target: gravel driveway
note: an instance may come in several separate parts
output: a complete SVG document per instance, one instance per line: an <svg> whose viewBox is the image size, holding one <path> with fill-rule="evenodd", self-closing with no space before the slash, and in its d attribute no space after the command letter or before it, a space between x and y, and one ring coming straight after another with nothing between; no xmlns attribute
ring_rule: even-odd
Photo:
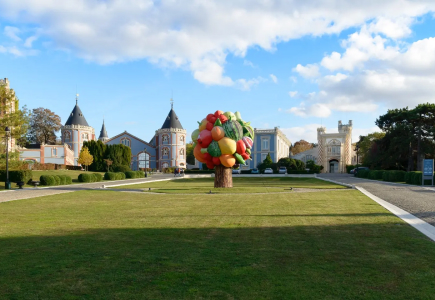
<svg viewBox="0 0 435 300"><path fill-rule="evenodd" d="M425 187L401 184L397 184L379 181L357 178L352 175L344 174L321 174L317 176L361 187L376 196L408 212L430 224L435 226L435 188L429 186Z"/></svg>

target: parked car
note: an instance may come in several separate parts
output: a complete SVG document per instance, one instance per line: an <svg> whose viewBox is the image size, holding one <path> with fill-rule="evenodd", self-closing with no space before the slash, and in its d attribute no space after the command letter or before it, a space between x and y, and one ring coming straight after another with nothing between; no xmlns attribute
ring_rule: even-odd
<svg viewBox="0 0 435 300"><path fill-rule="evenodd" d="M349 173L352 174L354 174L355 169L351 169Z"/></svg>
<svg viewBox="0 0 435 300"><path fill-rule="evenodd" d="M273 170L270 168L266 168L264 172L264 174L273 174Z"/></svg>
<svg viewBox="0 0 435 300"><path fill-rule="evenodd" d="M287 174L287 168L285 167L280 167L278 171L279 174Z"/></svg>
<svg viewBox="0 0 435 300"><path fill-rule="evenodd" d="M256 168L255 168L251 170L251 174L259 174L259 170Z"/></svg>
<svg viewBox="0 0 435 300"><path fill-rule="evenodd" d="M367 167L359 167L354 169L354 174L353 172L354 176L357 176L358 171L363 170L369 170L369 168Z"/></svg>
<svg viewBox="0 0 435 300"><path fill-rule="evenodd" d="M241 170L239 169L232 169L232 174L241 174Z"/></svg>

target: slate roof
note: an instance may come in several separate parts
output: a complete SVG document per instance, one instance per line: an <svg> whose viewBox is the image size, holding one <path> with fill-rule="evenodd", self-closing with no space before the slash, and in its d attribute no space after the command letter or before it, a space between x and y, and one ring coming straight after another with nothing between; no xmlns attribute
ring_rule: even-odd
<svg viewBox="0 0 435 300"><path fill-rule="evenodd" d="M102 130L101 128L99 139L102 138L108 138L107 129L106 131L104 120L103 121Z"/></svg>
<svg viewBox="0 0 435 300"><path fill-rule="evenodd" d="M183 129L183 128L174 110L173 111L172 107L166 119L161 128L162 129L168 129L172 128L179 129Z"/></svg>
<svg viewBox="0 0 435 300"><path fill-rule="evenodd" d="M77 103L76 101L76 104L69 117L65 124L65 126L70 125L76 125L89 126L84 116Z"/></svg>

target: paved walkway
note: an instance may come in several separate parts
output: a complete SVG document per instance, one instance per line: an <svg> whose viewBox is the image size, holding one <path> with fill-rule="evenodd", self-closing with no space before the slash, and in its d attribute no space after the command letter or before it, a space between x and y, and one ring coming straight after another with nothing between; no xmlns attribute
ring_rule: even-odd
<svg viewBox="0 0 435 300"><path fill-rule="evenodd" d="M74 184L70 185L46 188L32 188L16 189L8 191L0 191L0 202L6 202L11 201L45 196L50 195L66 193L82 190L101 189L103 185L107 187L125 184L137 183L141 183L158 180L169 179L174 178L174 176L170 174L156 174L151 177L136 179L132 179L108 182L106 181L94 183L82 184Z"/></svg>
<svg viewBox="0 0 435 300"><path fill-rule="evenodd" d="M435 226L435 187L425 187L401 184L390 183L386 182L357 178L352 175L344 174L321 174L317 176L352 185L358 186L363 188L372 194L406 211L428 223Z"/></svg>

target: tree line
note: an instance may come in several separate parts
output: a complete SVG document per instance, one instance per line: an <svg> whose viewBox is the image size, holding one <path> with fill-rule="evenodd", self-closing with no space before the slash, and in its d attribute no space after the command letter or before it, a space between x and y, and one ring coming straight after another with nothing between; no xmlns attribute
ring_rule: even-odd
<svg viewBox="0 0 435 300"><path fill-rule="evenodd" d="M426 103L417 105L416 107L411 109L407 107L398 109L394 109L388 110L386 114L380 116L375 123L382 131L369 134L365 136L361 136L357 143L358 147L358 153L361 157L362 164L373 169L394 170L405 170L407 171L422 170L422 163L423 159L433 159L435 155L435 104Z"/></svg>

